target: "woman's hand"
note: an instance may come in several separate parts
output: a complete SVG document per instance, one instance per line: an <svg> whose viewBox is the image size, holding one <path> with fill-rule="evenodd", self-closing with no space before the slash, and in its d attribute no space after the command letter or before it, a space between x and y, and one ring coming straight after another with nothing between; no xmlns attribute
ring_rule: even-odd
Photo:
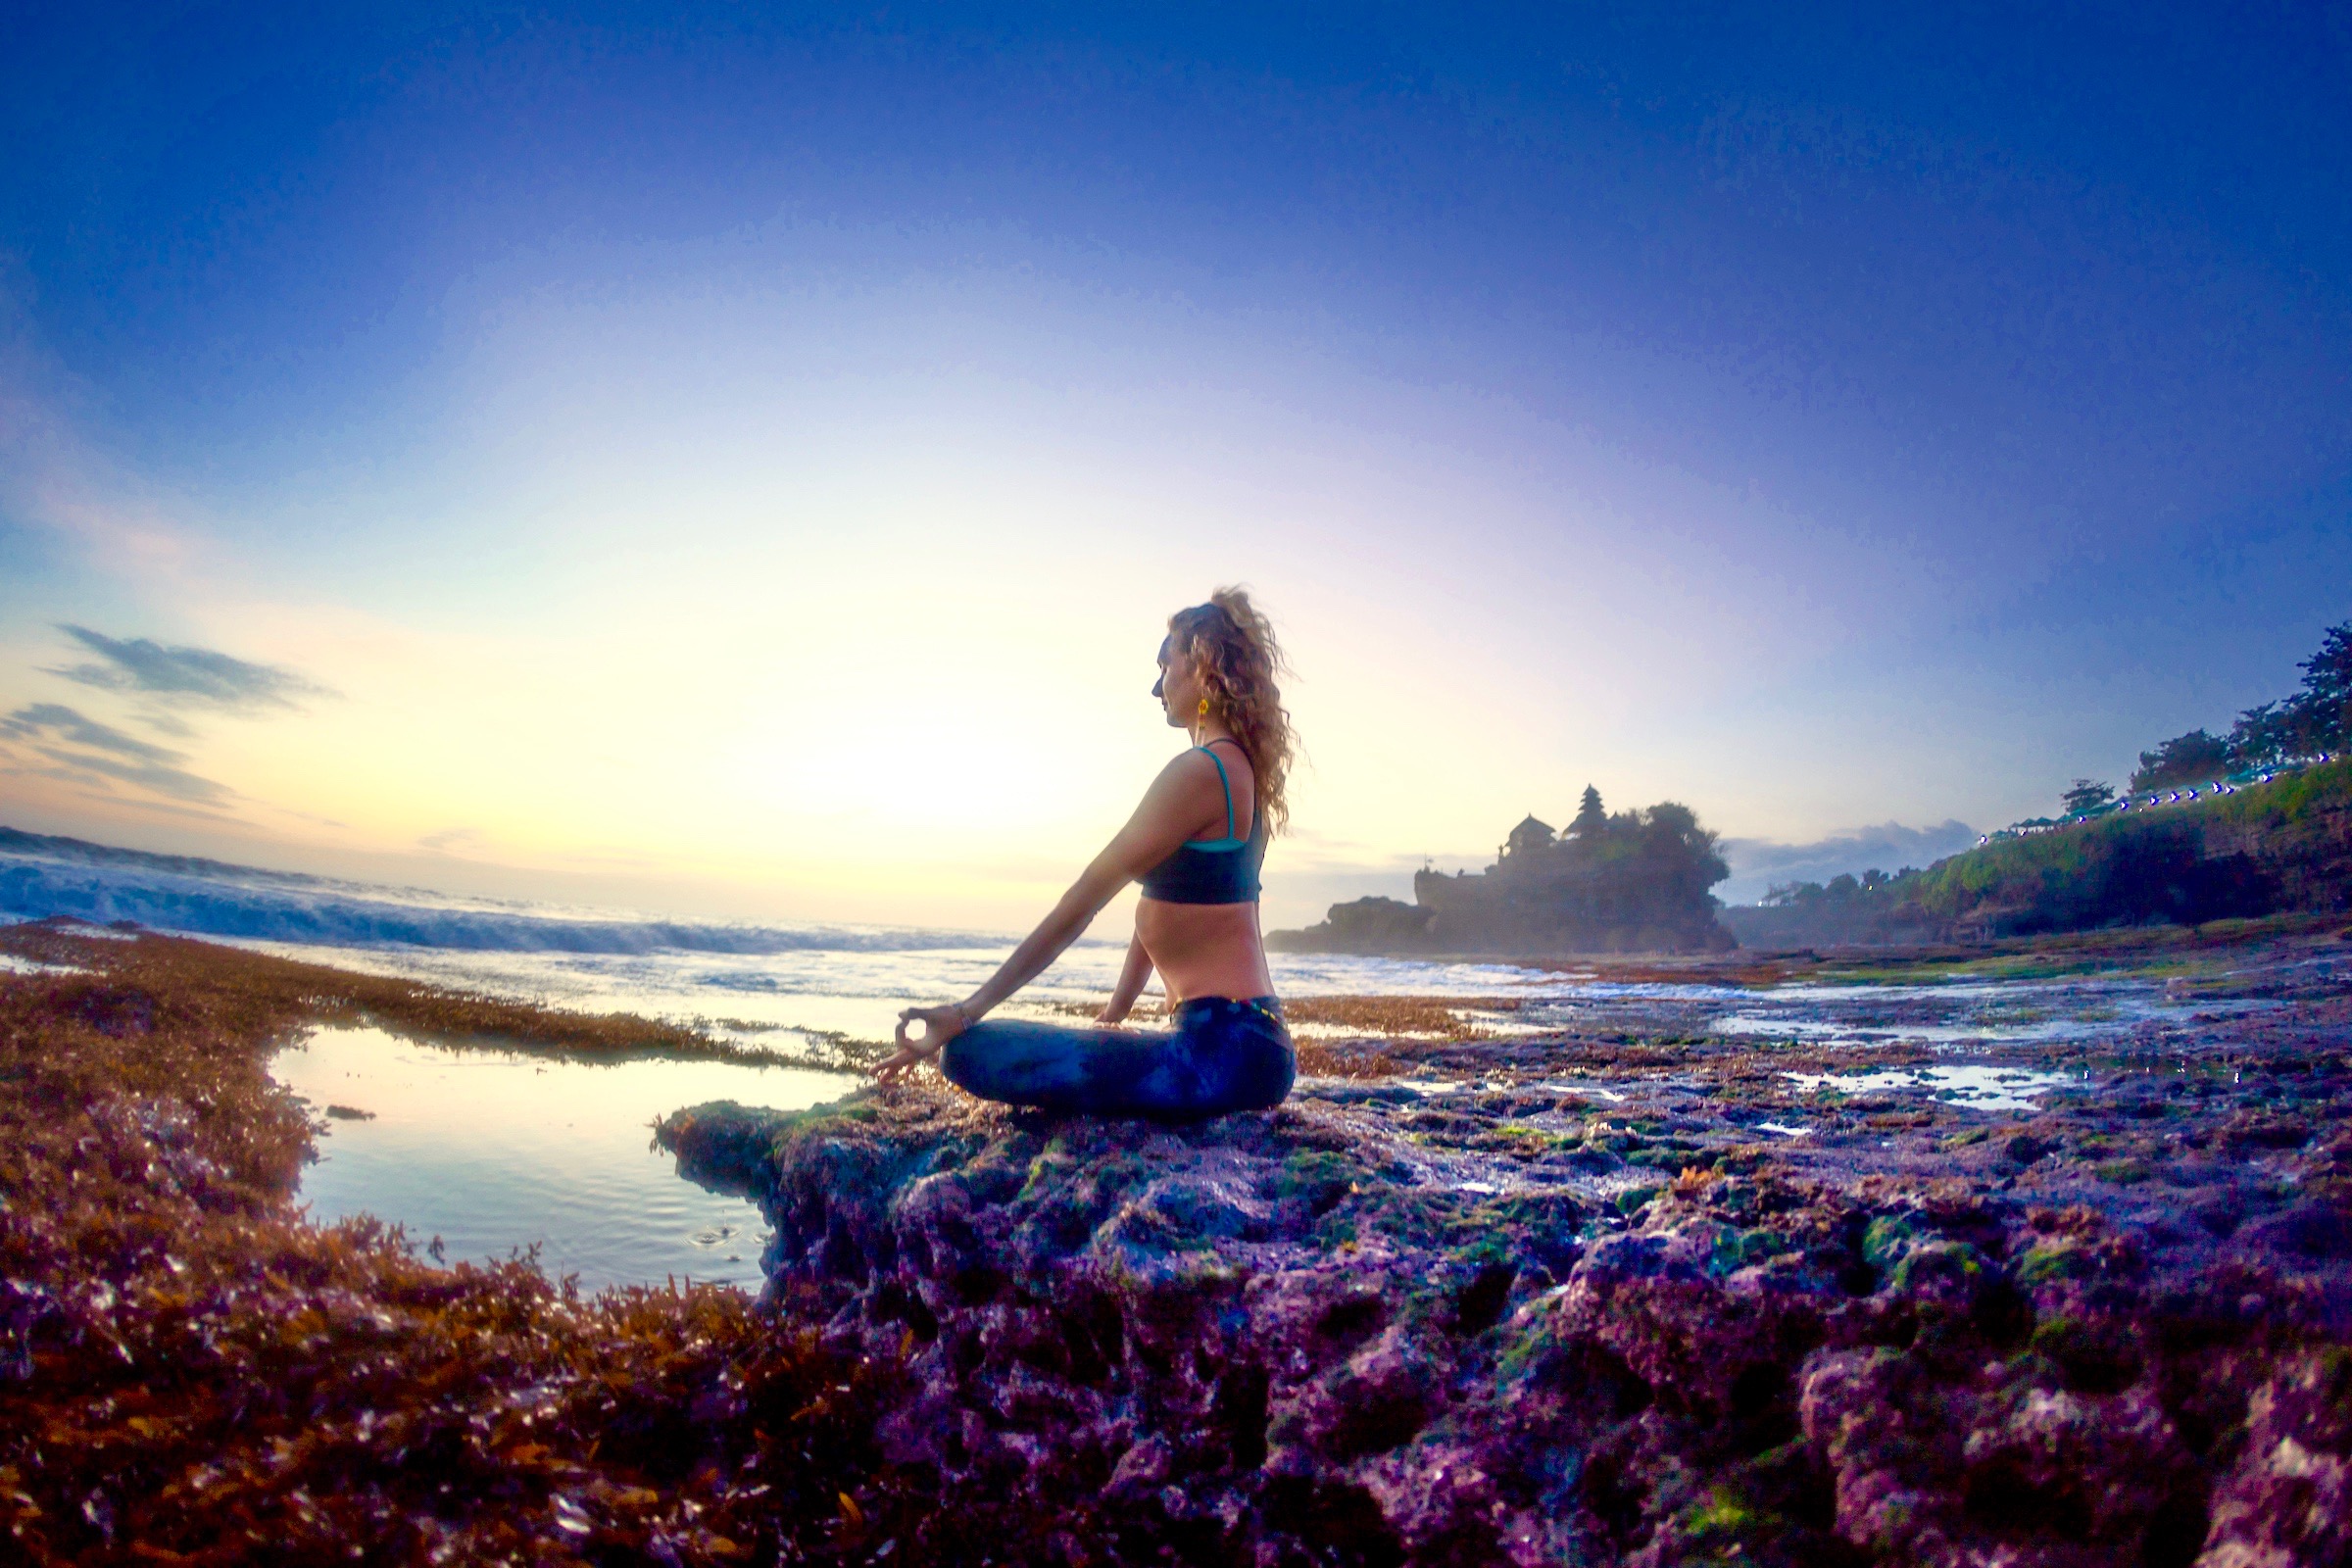
<svg viewBox="0 0 2352 1568"><path fill-rule="evenodd" d="M873 1076L883 1083L895 1083L916 1066L936 1055L950 1041L969 1026L971 1019L959 1004L903 1009L894 1035L898 1051L872 1069ZM925 1032L919 1045L910 1039L909 1025L920 1022Z"/></svg>
<svg viewBox="0 0 2352 1568"><path fill-rule="evenodd" d="M1131 939L1120 976L1104 1005L1095 1018L1099 1024L1118 1026L1127 1020L1152 970L1152 960L1139 936Z"/></svg>

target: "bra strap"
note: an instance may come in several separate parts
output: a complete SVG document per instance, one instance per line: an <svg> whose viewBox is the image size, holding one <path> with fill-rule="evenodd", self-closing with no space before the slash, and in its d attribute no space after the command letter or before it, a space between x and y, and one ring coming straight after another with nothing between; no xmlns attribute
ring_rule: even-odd
<svg viewBox="0 0 2352 1568"><path fill-rule="evenodd" d="M1227 815L1227 827L1226 840L1231 841L1234 836L1234 814L1229 776L1222 760L1209 747L1212 743L1195 748L1210 756L1218 771L1223 789Z"/></svg>

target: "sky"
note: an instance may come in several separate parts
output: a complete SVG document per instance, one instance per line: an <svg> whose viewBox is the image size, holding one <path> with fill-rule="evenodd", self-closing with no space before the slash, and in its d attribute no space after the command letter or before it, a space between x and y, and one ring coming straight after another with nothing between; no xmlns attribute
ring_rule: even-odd
<svg viewBox="0 0 2352 1568"><path fill-rule="evenodd" d="M2352 9L2343 5L1994 8L1543 6L214 6L151 3L21 12L0 78L0 822L109 842L468 891L742 916L1026 926L1118 823L1180 740L1148 696L1164 617L1223 583L1247 583L1284 636L1304 760L1267 874L1269 922L1311 920L1331 899L1408 891L1412 868L1480 866L1522 814L1564 821L1588 782L1615 808L1681 800L1759 865L1826 865L1845 846L1913 847L2048 810L2072 777L2123 778L2139 749L2283 693L2352 596Z"/></svg>

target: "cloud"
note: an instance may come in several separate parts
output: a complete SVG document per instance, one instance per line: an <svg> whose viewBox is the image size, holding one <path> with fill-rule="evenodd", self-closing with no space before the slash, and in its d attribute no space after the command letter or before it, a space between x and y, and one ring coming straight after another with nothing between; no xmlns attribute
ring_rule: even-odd
<svg viewBox="0 0 2352 1568"><path fill-rule="evenodd" d="M213 650L160 644L145 638L116 639L81 626L66 623L59 627L103 661L46 671L95 688L149 697L163 703L201 706L236 711L297 708L299 698L333 696L332 692L290 670L245 662Z"/></svg>
<svg viewBox="0 0 2352 1568"><path fill-rule="evenodd" d="M341 820L286 807L273 805L270 808L281 815L333 829L345 829L350 825Z"/></svg>
<svg viewBox="0 0 2352 1568"><path fill-rule="evenodd" d="M416 841L419 847L431 852L442 853L478 841L481 837L479 830L468 827L452 827L421 837Z"/></svg>
<svg viewBox="0 0 2352 1568"><path fill-rule="evenodd" d="M47 730L62 741L149 763L168 763L184 760L184 755L138 739L61 705L39 704L23 709L0 721L0 731L21 737L33 737Z"/></svg>
<svg viewBox="0 0 2352 1568"><path fill-rule="evenodd" d="M107 779L177 801L215 806L231 798L235 792L175 765L185 760L185 755L139 739L59 704L36 704L0 718L0 738L21 742L34 754L68 770L79 782L105 787Z"/></svg>
<svg viewBox="0 0 2352 1568"><path fill-rule="evenodd" d="M1727 904L1753 904L1774 885L1797 881L1825 881L1837 875L1878 868L1891 872L1906 866L1923 866L1976 845L1978 831L1954 818L1932 826L1915 828L1892 822L1857 829L1808 843L1790 844L1749 839L1727 839L1719 846L1735 875L1714 891Z"/></svg>

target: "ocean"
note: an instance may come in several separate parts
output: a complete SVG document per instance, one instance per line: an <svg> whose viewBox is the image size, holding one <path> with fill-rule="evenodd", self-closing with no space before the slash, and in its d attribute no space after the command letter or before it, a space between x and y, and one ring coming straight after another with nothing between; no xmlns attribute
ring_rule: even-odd
<svg viewBox="0 0 2352 1568"><path fill-rule="evenodd" d="M957 1001L994 970L1017 941L1017 934L853 924L700 920L530 902L476 899L122 850L0 829L0 917L29 919L58 914L220 940L266 952L570 1008L626 1011L706 1025L720 1035L780 1045L779 1033L870 1040L887 1039L901 1007ZM1580 988L1555 970L1339 956L1275 956L1271 963L1281 995L1564 996ZM1075 945L1005 1010L1012 1016L1107 993L1126 947L1123 931L1115 940L1089 938Z"/></svg>

